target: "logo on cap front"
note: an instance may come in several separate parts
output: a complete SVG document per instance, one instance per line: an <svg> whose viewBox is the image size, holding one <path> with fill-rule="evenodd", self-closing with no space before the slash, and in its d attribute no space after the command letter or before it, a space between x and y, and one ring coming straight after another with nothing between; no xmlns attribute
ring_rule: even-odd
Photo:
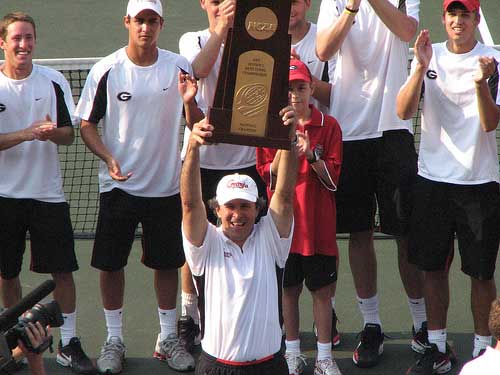
<svg viewBox="0 0 500 375"><path fill-rule="evenodd" d="M245 183L240 181L230 180L227 183L226 187L233 189L247 189L250 187Z"/></svg>

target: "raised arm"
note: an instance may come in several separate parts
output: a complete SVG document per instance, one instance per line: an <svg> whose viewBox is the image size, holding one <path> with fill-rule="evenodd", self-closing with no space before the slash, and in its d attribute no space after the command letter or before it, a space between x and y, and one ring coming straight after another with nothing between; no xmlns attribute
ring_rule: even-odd
<svg viewBox="0 0 500 375"><path fill-rule="evenodd" d="M409 78L405 84L401 88L398 94L396 102L396 108L397 114L402 120L410 119L417 111L422 89L423 82L432 56L432 45L429 36L429 30L422 30L417 38L414 49L415 55L416 65Z"/></svg>
<svg viewBox="0 0 500 375"><path fill-rule="evenodd" d="M97 124L82 119L80 132L82 139L88 148L97 156L107 164L109 173L114 180L121 181L125 181L132 176L132 172L128 172L126 175L122 174L121 168L119 163L113 156L102 141L97 129Z"/></svg>
<svg viewBox="0 0 500 375"><path fill-rule="evenodd" d="M186 124L189 129L192 130L193 124L200 121L204 118L204 113L198 106L195 98L198 88L196 79L188 74L183 72L179 72L179 78L178 87L179 93L183 99Z"/></svg>
<svg viewBox="0 0 500 375"><path fill-rule="evenodd" d="M218 7L217 23L211 32L211 36L192 62L192 66L195 77L200 78L204 78L209 75L218 57L222 44L225 40L229 28L232 27L236 6L236 0L224 0Z"/></svg>
<svg viewBox="0 0 500 375"><path fill-rule="evenodd" d="M479 68L474 78L477 98L478 100L478 106L481 128L486 132L495 130L498 126L500 118L500 108L494 101L488 85L488 79L496 74L498 77L498 64L493 57L479 57Z"/></svg>
<svg viewBox="0 0 500 375"><path fill-rule="evenodd" d="M284 238L289 237L293 221L293 208L294 194L297 174L298 154L295 144L296 140L295 129L295 114L292 107L288 106L279 113L282 116L284 125L289 126L294 141L290 150L281 150L277 175L276 188L269 206L269 212L276 226L281 237Z"/></svg>
<svg viewBox="0 0 500 375"><path fill-rule="evenodd" d="M190 137L181 173L180 188L182 206L183 222L183 231L188 241L195 246L200 247L203 243L207 229L208 224L205 207L202 197L201 179L200 172L200 159L199 148L203 145L208 144L207 140L212 136L213 126L209 124L206 118L194 125Z"/></svg>
<svg viewBox="0 0 500 375"><path fill-rule="evenodd" d="M361 0L349 0L346 5L346 9L340 9L340 15L337 19L333 21L326 28L318 28L316 43L316 54L321 61L327 61L333 57L340 49L354 22L356 14L360 6ZM320 26L322 14L323 9L320 9L320 17L317 21ZM328 17L331 15L323 14L323 17ZM326 5L332 7L334 5Z"/></svg>
<svg viewBox="0 0 500 375"><path fill-rule="evenodd" d="M416 19L402 12L387 0L367 0L371 5L375 12L388 29L404 42L410 42L417 32L418 23Z"/></svg>

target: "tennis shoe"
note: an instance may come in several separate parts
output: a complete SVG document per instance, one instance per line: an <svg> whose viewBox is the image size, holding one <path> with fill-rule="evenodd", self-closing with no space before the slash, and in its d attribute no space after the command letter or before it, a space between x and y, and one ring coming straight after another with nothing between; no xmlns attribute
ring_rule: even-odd
<svg viewBox="0 0 500 375"><path fill-rule="evenodd" d="M414 327L412 327L412 331L413 337L411 343L411 349L415 352L421 354L425 353L425 348L429 346L427 326L427 322L423 322L421 328L417 331L416 332Z"/></svg>
<svg viewBox="0 0 500 375"><path fill-rule="evenodd" d="M340 346L341 340L340 333L337 328L338 320L335 309L332 308L332 318L331 335L332 347L335 348L339 346ZM315 326L315 322L313 322L313 330L316 337L317 339L317 327Z"/></svg>
<svg viewBox="0 0 500 375"><path fill-rule="evenodd" d="M314 375L342 375L342 374L336 363L332 358L327 358L329 359L317 360L316 362L314 371Z"/></svg>
<svg viewBox="0 0 500 375"><path fill-rule="evenodd" d="M181 343L185 348L188 352L192 353L195 346L200 344L201 340L201 333L199 325L195 323L192 317L187 315L184 315L179 318L177 325L178 336Z"/></svg>
<svg viewBox="0 0 500 375"><path fill-rule="evenodd" d="M125 354L126 348L122 341L120 337L112 336L106 341L101 349L101 352L97 360L97 368L100 373L107 374L118 374L122 372L125 359Z"/></svg>
<svg viewBox="0 0 500 375"><path fill-rule="evenodd" d="M304 370L307 365L306 358L302 353L292 353L286 352L284 356L289 370L289 375L298 375L302 374Z"/></svg>
<svg viewBox="0 0 500 375"><path fill-rule="evenodd" d="M441 353L435 344L430 344L426 349L424 353L418 361L413 366L409 368L406 375L422 375L443 374L449 372L451 369L452 365L450 357L448 353Z"/></svg>
<svg viewBox="0 0 500 375"><path fill-rule="evenodd" d="M62 366L66 367L70 367L72 371L78 374L94 374L96 370L95 366L83 350L79 338L73 336L67 345L63 346L60 339L58 347L58 352L56 356L56 362Z"/></svg>
<svg viewBox="0 0 500 375"><path fill-rule="evenodd" d="M364 368L373 367L378 363L383 352L383 345L384 337L379 324L367 323L364 328L360 333L360 341L353 354L353 362L359 367Z"/></svg>
<svg viewBox="0 0 500 375"><path fill-rule="evenodd" d="M160 340L160 333L158 336L153 357L159 360L167 362L168 366L174 370L183 372L186 371L192 371L195 367L195 362L193 357L184 347L175 333L170 333L165 340Z"/></svg>

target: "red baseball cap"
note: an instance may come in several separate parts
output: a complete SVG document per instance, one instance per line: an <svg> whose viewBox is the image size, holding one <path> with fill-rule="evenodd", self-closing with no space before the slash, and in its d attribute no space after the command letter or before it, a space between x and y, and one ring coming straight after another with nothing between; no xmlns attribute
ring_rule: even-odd
<svg viewBox="0 0 500 375"><path fill-rule="evenodd" d="M289 78L289 82L299 80L308 82L312 82L312 77L310 72L307 66L302 61L294 59L293 58L290 62Z"/></svg>
<svg viewBox="0 0 500 375"><path fill-rule="evenodd" d="M480 1L478 0L444 0L443 5L443 9L445 12L448 8L451 3L456 2L460 3L466 7L468 11L475 11L479 10L480 6Z"/></svg>

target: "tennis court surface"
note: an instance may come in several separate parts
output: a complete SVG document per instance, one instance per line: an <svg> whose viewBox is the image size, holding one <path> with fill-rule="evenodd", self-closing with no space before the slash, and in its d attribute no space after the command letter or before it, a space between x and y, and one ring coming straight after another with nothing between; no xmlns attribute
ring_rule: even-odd
<svg viewBox="0 0 500 375"><path fill-rule="evenodd" d="M361 327L362 322L355 299L353 284L348 264L346 240L339 240L341 262L337 287L336 308L340 320L339 327L342 333L342 345L333 352L344 375L381 375L404 374L415 357L409 346L411 322L405 294L402 288L397 269L396 248L393 240L380 239L375 242L377 251L379 272L378 277L381 315L384 331L390 338L386 338L383 358L379 366L371 369L360 369L354 366L351 359L352 351L358 342L356 336ZM124 333L127 349L125 374L137 375L152 374L177 374L166 365L152 358L154 345L159 328L156 303L152 283L152 272L140 263L140 242L136 240L126 271L126 293L124 311ZM77 254L81 269L74 274L77 287L78 334L81 338L86 352L93 358L97 357L101 346L105 339L105 326L99 291L98 272L89 266L92 246L92 240L78 240L77 245ZM470 280L460 272L460 259L456 256L450 275L451 302L448 321L449 340L457 353L459 364L453 368L449 375L458 374L459 370L464 362L470 359L472 348L473 329L470 308ZM301 299L301 332L302 348L308 357L308 366L305 375L312 374L316 350L315 339L312 333L312 303L309 292L305 291ZM48 278L28 272L30 260L26 258L21 279L25 294ZM70 370L59 367L55 362L54 354L45 354L48 374L69 374ZM55 343L58 338L58 330L54 329ZM497 272L496 279L498 285L500 278ZM29 374L26 369L19 374ZM497 260L497 269L500 265Z"/></svg>

